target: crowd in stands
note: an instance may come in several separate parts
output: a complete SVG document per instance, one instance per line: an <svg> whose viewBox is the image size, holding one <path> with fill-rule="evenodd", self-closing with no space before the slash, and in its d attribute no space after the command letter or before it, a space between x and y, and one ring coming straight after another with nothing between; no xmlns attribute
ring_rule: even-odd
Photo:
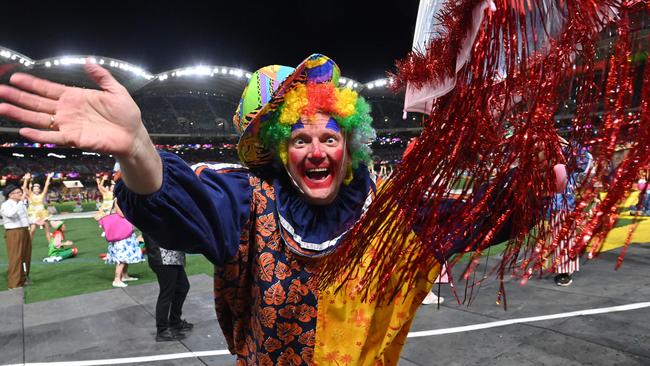
<svg viewBox="0 0 650 366"><path fill-rule="evenodd" d="M108 172L112 171L115 160L107 156L86 156L82 155L66 158L47 157L45 154L36 154L31 156L23 152L24 157L17 157L0 153L0 176L16 176L21 177L26 173L31 172L43 174L46 172L61 172L66 177L77 179L94 179L96 172ZM49 151L57 151L55 150L46 150Z"/></svg>
<svg viewBox="0 0 650 366"><path fill-rule="evenodd" d="M232 121L232 115L235 108L235 101L228 101L218 97L180 94L165 96L154 96L150 95L137 97L136 100L141 109L144 123L150 133L155 134L175 134L208 135L227 136L236 135Z"/></svg>

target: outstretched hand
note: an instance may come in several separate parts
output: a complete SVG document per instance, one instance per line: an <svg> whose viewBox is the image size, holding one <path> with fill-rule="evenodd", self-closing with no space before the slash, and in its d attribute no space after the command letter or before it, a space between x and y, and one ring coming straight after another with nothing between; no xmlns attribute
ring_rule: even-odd
<svg viewBox="0 0 650 366"><path fill-rule="evenodd" d="M20 135L37 142L63 145L126 157L133 156L141 146L150 140L142 123L139 109L125 88L114 79L107 70L96 64L86 62L85 67L88 76L99 85L102 90L85 89L67 86L38 78L27 74L19 73L13 75L10 80L12 86L0 85L0 98L7 102L0 104L0 115L23 123L30 127L20 129Z"/></svg>
<svg viewBox="0 0 650 366"><path fill-rule="evenodd" d="M114 155L122 166L122 178L127 186L134 192L142 194L152 193L158 190L162 183L162 164L142 122L140 110L125 88L114 79L107 70L96 64L87 62L84 67L90 78L97 83L101 90L93 90L67 86L45 80L23 73L14 74L10 80L11 85L0 85L0 99L6 102L0 104L0 115L23 123L29 127L20 129L20 134L33 141L67 146Z"/></svg>

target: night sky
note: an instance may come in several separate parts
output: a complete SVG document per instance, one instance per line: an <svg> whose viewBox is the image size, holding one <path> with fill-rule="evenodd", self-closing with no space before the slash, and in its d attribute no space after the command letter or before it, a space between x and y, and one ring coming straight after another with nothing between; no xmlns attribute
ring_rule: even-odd
<svg viewBox="0 0 650 366"><path fill-rule="evenodd" d="M157 73L175 68L199 64L238 67L251 71L268 64L281 64L294 66L311 53L318 52L328 55L340 65L343 75L365 83L384 76L385 71L392 68L395 59L404 57L411 47L419 0L399 0L388 6L376 1L304 1L264 2L235 0L203 2L177 1L133 1L127 6L125 1L23 1L3 1L0 17L0 45L35 59L75 54L91 54L116 58L138 65L153 73Z"/></svg>

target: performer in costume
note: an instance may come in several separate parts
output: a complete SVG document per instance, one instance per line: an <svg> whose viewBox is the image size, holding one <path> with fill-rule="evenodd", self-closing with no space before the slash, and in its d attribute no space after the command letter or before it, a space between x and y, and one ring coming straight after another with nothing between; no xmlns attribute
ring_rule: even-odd
<svg viewBox="0 0 650 366"><path fill-rule="evenodd" d="M339 68L330 58L315 53L295 68L275 65L262 68L253 74L242 96L234 121L241 132L238 153L244 166L229 164L199 164L191 168L176 155L156 151L141 121L137 107L128 94L103 68L94 64L86 64L88 74L102 86L101 102L113 106L86 118L56 120L56 116L48 116L51 131L22 130L34 139L63 137L68 128L96 119L93 136L108 136L108 140L86 139L83 148L112 153L120 161L122 178L116 187L116 195L126 217L143 231L172 250L202 253L215 264L215 303L219 321L230 350L241 362L249 364L321 364L395 365L416 311L438 275L440 266L433 255L421 269L411 274L408 261L412 253L404 251L390 269L370 282L360 282L366 271L371 270L377 258L372 244L365 248L360 264L349 267L341 278L320 289L315 276L320 261L332 255L369 206L377 190L364 163L371 157L368 144L374 137L368 103L353 90L338 88ZM62 94L79 94L80 103L91 103L86 90L72 88L20 74L12 77L13 82L28 81ZM410 230L398 219L382 227L386 232ZM381 291L393 294L391 299L383 301L362 296ZM419 239L412 231L407 240L415 244ZM1 97L14 101L16 95L0 93ZM407 272L412 281L401 280ZM407 212L396 207L398 216Z"/></svg>
<svg viewBox="0 0 650 366"><path fill-rule="evenodd" d="M465 140L457 132L467 133L471 127L449 123L445 118L437 127L456 131L446 135L429 133L405 165L409 175L430 171L410 180L400 171L390 188L397 186L405 192L374 204L372 225L366 228L372 235L363 236L364 210L373 195L374 186L361 162L365 159L363 145L370 134L365 103L351 91L337 90L339 69L323 55L313 55L295 69L279 66L266 67L255 73L243 95L235 121L243 132L237 149L245 167L203 164L191 169L175 155L156 152L142 123L138 109L126 90L101 67L90 62L85 66L90 77L100 85L102 91L71 88L23 74L12 75L11 84L35 94L24 100L23 90L0 88L0 98L11 104L0 104L0 114L23 122L34 128L21 129L22 136L41 142L68 143L84 149L114 154L122 166L123 176L115 191L128 216L145 232L174 249L202 253L217 266L215 280L217 313L231 350L244 364L396 364L414 313L440 270L427 245L436 244L435 254L446 255L450 245L461 249L490 243L492 238L508 217L526 210L535 218L545 213L512 198L511 192L524 189L507 169L500 169L498 179L462 212L468 212L461 226L449 225L436 240L422 244L408 226L419 213L408 213L409 203L416 203L431 186L430 174L437 174L430 164L415 167L429 156L437 157L429 163L445 167L441 162L453 159L467 164L448 165L446 179L459 171L477 164L457 157L467 141L484 143L467 146L472 149L491 147L498 153L501 146L492 138L501 132L481 129L474 140ZM539 148L533 140L552 153L555 142L544 140L551 134L516 134L513 140L530 153ZM478 1L461 1L447 21L468 21ZM322 260L330 260L328 283L317 292L316 269ZM533 157L519 160L519 175L531 175L540 161ZM545 169L535 176L545 181L543 189L550 192L555 185ZM472 241L455 246L456 234L466 227ZM495 210L494 187L503 187L508 193ZM438 67L422 68L446 77L449 65L444 58L444 75ZM494 212L474 233L476 217ZM465 105L463 111L487 115L490 108L469 108ZM404 242L394 242L382 236L395 231ZM423 223L427 233L442 226L432 221ZM454 96L466 103L476 101L463 97L460 83ZM480 58L471 65L499 65L493 56L488 64ZM483 38L493 33L480 33L482 44L500 44ZM601 12L584 10L585 17L596 17ZM84 116L66 112L70 109L86 111ZM460 113L446 116L451 119L474 114ZM508 168L514 160L495 161ZM448 47L441 51L457 53L459 47ZM448 111L459 103L441 107L440 111ZM72 131L93 131L79 137ZM501 14L489 20L509 19ZM455 43L464 38L454 34ZM382 238L379 251L374 244ZM448 148L451 153L438 159ZM439 149L426 155L434 146Z"/></svg>
<svg viewBox="0 0 650 366"><path fill-rule="evenodd" d="M561 227L559 223L566 219L566 215L576 209L576 199L575 195L577 189L593 171L593 158L586 148L581 148L577 146L570 146L566 140L561 139L564 145L565 154L570 156L575 154L575 160L572 165L566 187L561 193L557 193L553 198L553 208L550 219L552 238L559 237L559 242L554 251L554 258L555 264L551 266L556 274L553 281L559 286L569 286L572 282L572 276L574 272L579 271L579 260L576 249L575 227L572 227L568 234L560 235Z"/></svg>
<svg viewBox="0 0 650 366"><path fill-rule="evenodd" d="M104 236L108 243L107 253L104 259L105 263L110 264L115 264L115 271L114 279L112 283L113 287L123 288L129 286L124 282L135 281L140 278L130 276L128 273L128 265L144 261L144 255L137 238L132 224L124 217L119 205L115 204L112 214L104 216L98 221L104 232Z"/></svg>
<svg viewBox="0 0 650 366"><path fill-rule="evenodd" d="M7 284L9 289L13 289L21 287L27 283L30 269L32 249L32 239L29 233L29 220L26 205L28 175L24 177L22 188L10 183L2 190L5 200L0 206L0 214L3 219L4 233L8 261L7 270Z"/></svg>
<svg viewBox="0 0 650 366"><path fill-rule="evenodd" d="M326 56L314 54L294 69L286 66L268 66L255 72L243 95L234 119L242 134L238 148L241 161L249 167L218 164L197 164L192 171L180 158L161 152L165 183L158 192L147 196L137 195L118 182L117 197L126 214L140 229L159 240L166 240L173 249L204 253L215 265L215 297L217 314L231 352L246 364L290 362L294 364L324 364L346 361L359 364L396 364L414 313L430 287L438 269L432 260L431 273L423 273L417 288L403 288L396 278L392 284L401 299L390 304L362 303L353 280L342 291L329 290L318 292L313 275L320 258L333 252L345 235L367 208L376 190L366 167L370 152L366 144L374 138L368 103L353 90L338 88L339 67ZM172 227L144 212L156 212L176 224Z"/></svg>
<svg viewBox="0 0 650 366"><path fill-rule="evenodd" d="M28 202L29 200L28 212L30 220L30 235L33 237L37 225L43 228L44 225L47 225L47 220L49 219L50 215L44 205L50 183L53 173L46 174L46 180L42 191L39 183L34 183L28 193ZM32 178L31 174L28 174L30 178Z"/></svg>
<svg viewBox="0 0 650 366"><path fill-rule="evenodd" d="M111 185L108 187L105 186L106 179L107 181L109 176L105 175L100 179L96 179L97 187L99 191L102 196L102 204L95 217L96 221L100 219L104 216L110 214L113 209L114 203L114 196L113 192L114 186L114 182L111 181Z"/></svg>
<svg viewBox="0 0 650 366"><path fill-rule="evenodd" d="M48 256L42 260L45 262L58 262L65 259L73 257L77 254L78 250L73 244L73 242L69 240L65 240L65 236L64 233L66 229L65 225L63 221L51 221L50 226L53 231L51 234L49 229L46 225L46 238L48 242Z"/></svg>

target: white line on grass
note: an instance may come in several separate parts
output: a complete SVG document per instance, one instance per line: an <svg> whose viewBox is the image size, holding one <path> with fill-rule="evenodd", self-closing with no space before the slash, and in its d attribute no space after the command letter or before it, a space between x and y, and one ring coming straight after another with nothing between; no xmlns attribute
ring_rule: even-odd
<svg viewBox="0 0 650 366"><path fill-rule="evenodd" d="M515 324L565 318L635 310L650 307L650 302L642 302L618 306L603 308L589 309L541 316L521 318L477 324L473 325L441 329L428 331L410 332L408 338L422 337L470 331L505 326ZM76 366L112 365L141 362L150 362L177 359L227 355L231 355L228 350L215 350L213 351L189 352L162 355L109 359L78 361L52 362L29 363L8 365L7 366Z"/></svg>

